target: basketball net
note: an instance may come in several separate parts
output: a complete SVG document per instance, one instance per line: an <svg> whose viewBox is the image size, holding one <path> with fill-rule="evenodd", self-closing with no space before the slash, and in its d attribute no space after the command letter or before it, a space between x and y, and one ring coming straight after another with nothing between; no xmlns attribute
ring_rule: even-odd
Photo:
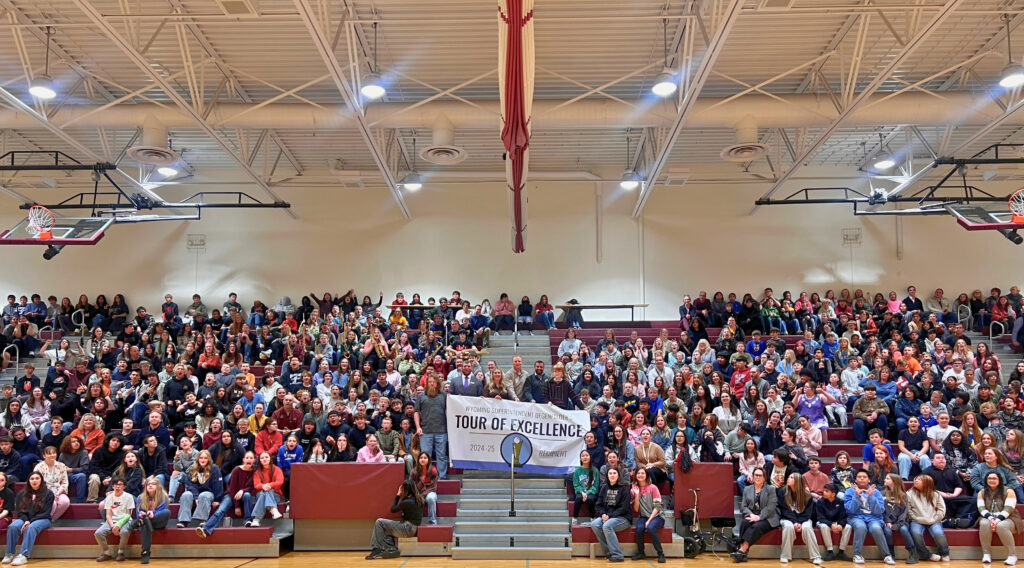
<svg viewBox="0 0 1024 568"><path fill-rule="evenodd" d="M28 218L29 221L28 226L29 230L36 234L36 238L47 240L53 237L52 231L55 221L55 215L48 209L42 206L35 205L30 208Z"/></svg>

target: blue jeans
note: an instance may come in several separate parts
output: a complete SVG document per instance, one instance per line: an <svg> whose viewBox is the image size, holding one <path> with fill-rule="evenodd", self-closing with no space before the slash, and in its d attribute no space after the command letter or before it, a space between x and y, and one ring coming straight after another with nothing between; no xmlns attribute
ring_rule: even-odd
<svg viewBox="0 0 1024 568"><path fill-rule="evenodd" d="M879 428L883 433L887 432L888 426L887 415L883 414L879 414L877 420L873 423L869 423L864 420L858 418L853 421L852 426L855 438L859 443L864 444L867 440L867 431L871 428Z"/></svg>
<svg viewBox="0 0 1024 568"><path fill-rule="evenodd" d="M281 499L277 493L273 491L259 491L255 498L255 502L252 507L251 514L253 518L259 519L263 518L266 513L266 509L272 507L276 507L281 500Z"/></svg>
<svg viewBox="0 0 1024 568"><path fill-rule="evenodd" d="M30 522L22 540L20 553L26 557L30 557L34 543L39 534L51 526L51 522L48 518ZM10 524L7 530L7 542L6 553L11 555L16 554L17 545L21 532L22 526L26 524L23 519L17 519Z"/></svg>
<svg viewBox="0 0 1024 568"><path fill-rule="evenodd" d="M180 485L184 482L186 474L182 473L176 477L172 476L169 482L169 486L168 493L169 498L172 502L177 499L177 494Z"/></svg>
<svg viewBox="0 0 1024 568"><path fill-rule="evenodd" d="M945 556L949 554L949 548L941 522L930 525L925 525L915 522L911 522L910 527L910 532L913 538L913 542L916 547L921 558L924 559L931 555L924 541L924 535L926 531L931 534L936 546L936 553L941 556Z"/></svg>
<svg viewBox="0 0 1024 568"><path fill-rule="evenodd" d="M203 526L206 533L212 534L221 523L224 517L233 509L235 504L231 496L225 494L220 501L220 505ZM246 519L250 518L253 506L253 497L249 492L243 493L241 506L243 514L242 517Z"/></svg>
<svg viewBox="0 0 1024 568"><path fill-rule="evenodd" d="M536 321L544 325L548 329L553 329L556 327L554 321L554 315L552 310L547 312L541 312L537 313L536 317Z"/></svg>
<svg viewBox="0 0 1024 568"><path fill-rule="evenodd" d="M664 517L660 514L650 521L646 518L637 518L635 526L636 532L636 542L639 554L644 552L645 535L650 537L653 546L656 552L663 553L659 532L664 526Z"/></svg>
<svg viewBox="0 0 1024 568"><path fill-rule="evenodd" d="M432 491L424 497L427 505L428 513L428 519L432 524L436 524L437 520L437 493Z"/></svg>
<svg viewBox="0 0 1024 568"><path fill-rule="evenodd" d="M747 475L741 475L736 479L739 494L742 495L748 480Z"/></svg>
<svg viewBox="0 0 1024 568"><path fill-rule="evenodd" d="M904 540L904 546L908 551L914 549L914 542L911 534L909 525L903 525L898 529ZM884 531L887 545L890 551L894 551L895 547L893 537L893 531L888 526L884 526Z"/></svg>
<svg viewBox="0 0 1024 568"><path fill-rule="evenodd" d="M448 458L447 447L448 437L447 433L440 433L432 434L424 433L420 440L421 449L432 457L437 468L440 479L446 479L448 467Z"/></svg>
<svg viewBox="0 0 1024 568"><path fill-rule="evenodd" d="M629 527L631 523L627 519L619 517L612 517L603 522L601 517L597 517L591 522L591 527L606 554L609 559L623 559L623 554L616 533Z"/></svg>
<svg viewBox="0 0 1024 568"><path fill-rule="evenodd" d="M87 499L87 474L83 473L68 473L69 485L69 494L73 494L77 503L84 503Z"/></svg>
<svg viewBox="0 0 1024 568"><path fill-rule="evenodd" d="M889 556L891 553L886 540L884 529L885 525L881 520L871 520L867 522L860 518L854 518L849 520L849 524L853 527L853 552L855 556L862 556L862 550L867 533L870 532L876 544L883 553L883 556Z"/></svg>
<svg viewBox="0 0 1024 568"><path fill-rule="evenodd" d="M913 465L913 461L911 457L902 453L897 456L898 467L900 475L903 479L910 479L910 475ZM923 471L931 465L931 459L926 455L920 457L918 464L919 467L919 471Z"/></svg>
<svg viewBox="0 0 1024 568"><path fill-rule="evenodd" d="M198 496L194 496L192 492L186 490L182 495L179 509L178 522L188 524L193 518L197 520L204 521L208 520L215 496L212 492L205 491L201 492ZM191 509L195 501L195 510Z"/></svg>

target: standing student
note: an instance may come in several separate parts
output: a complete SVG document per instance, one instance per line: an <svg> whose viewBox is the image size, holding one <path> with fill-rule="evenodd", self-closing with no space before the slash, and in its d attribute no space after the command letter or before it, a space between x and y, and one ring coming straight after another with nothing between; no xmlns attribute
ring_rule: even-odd
<svg viewBox="0 0 1024 568"><path fill-rule="evenodd" d="M754 544L764 535L780 526L776 488L767 483L768 478L764 468L758 467L752 471L752 483L746 486L742 499L741 510L743 517L740 527L740 544L737 550L731 553L734 562L746 562L749 549Z"/></svg>
<svg viewBox="0 0 1024 568"><path fill-rule="evenodd" d="M618 469L609 468L607 472L607 483L599 489L596 504L598 517L594 518L591 526L609 561L614 562L623 562L624 558L616 533L629 527L630 523L630 491L628 487L628 479L621 480Z"/></svg>
<svg viewBox="0 0 1024 568"><path fill-rule="evenodd" d="M430 454L438 470L440 479L446 479L448 464L447 444L448 440L446 414L447 394L442 391L440 383L436 375L427 375L424 394L416 397L414 419L417 435L419 436L421 449Z"/></svg>
<svg viewBox="0 0 1024 568"><path fill-rule="evenodd" d="M886 543L883 520L883 516L885 512L885 501L881 491L876 490L867 471L862 469L856 473L854 486L844 492L844 502L848 519L854 531L853 540L853 556L855 564L864 564L865 560L862 555L862 551L866 535L870 532L876 544L883 552L886 564L893 565L895 562Z"/></svg>
<svg viewBox="0 0 1024 568"><path fill-rule="evenodd" d="M16 518L8 527L6 535L7 542L6 553L2 560L2 564L23 565L27 563L38 535L51 526L51 514L54 498L53 494L46 486L41 474L33 471L28 478L26 486L15 498L15 514ZM21 539L20 553L16 554L19 539Z"/></svg>
<svg viewBox="0 0 1024 568"><path fill-rule="evenodd" d="M370 560L382 558L387 559L400 557L400 552L397 546L397 538L415 536L422 519L423 498L417 493L414 483L407 478L399 488L390 510L394 513L401 512L401 521L391 519L379 518L375 521L371 542L371 553L364 558Z"/></svg>
<svg viewBox="0 0 1024 568"><path fill-rule="evenodd" d="M223 481L221 471L212 461L211 454L206 450L201 450L198 455L196 461L186 474L185 485L185 491L181 496L177 528L184 528L194 521L204 522L209 518L213 502L220 500L223 493ZM196 504L193 512L193 503Z"/></svg>
<svg viewBox="0 0 1024 568"><path fill-rule="evenodd" d="M807 547L810 558L815 565L820 565L822 560L817 543L817 539L813 531L814 525L811 519L814 507L811 495L804 483L802 475L798 473L793 473L788 476L785 487L779 489L777 498L780 523L782 530L782 549L780 559L781 563L788 563L792 558L792 550L797 534L801 535Z"/></svg>
<svg viewBox="0 0 1024 568"><path fill-rule="evenodd" d="M949 562L949 549L942 525L946 512L945 502L935 489L934 482L930 476L924 475L919 475L913 480L913 485L907 495L909 517L911 521L910 530L915 545L920 558L928 557L933 562L941 560L945 562ZM936 545L936 554L930 554L924 542L924 532L930 533Z"/></svg>
<svg viewBox="0 0 1024 568"><path fill-rule="evenodd" d="M649 535L657 555L658 563L665 563L666 560L658 531L664 527L664 519L662 515L662 502L660 493L657 487L648 476L647 470L638 467L636 474L636 483L631 490L633 512L636 516L636 523L635 527L637 551L632 557L633 561L646 559L645 548L645 535Z"/></svg>
<svg viewBox="0 0 1024 568"><path fill-rule="evenodd" d="M268 452L264 452L259 455L259 464L254 475L253 484L256 496L250 519L246 522L245 526L260 526L260 520L269 512L274 520L279 519L283 516L278 509L278 504L283 501L284 474L280 468L273 464L271 456Z"/></svg>
<svg viewBox="0 0 1024 568"><path fill-rule="evenodd" d="M979 527L979 534L983 555L981 561L985 564L991 563L991 552L992 532L997 533L1002 544L1007 550L1008 555L1004 563L1009 566L1015 565L1017 561L1015 542L1015 534L1021 533L1022 523L1021 517L1016 508L1017 501L1015 491L1007 488L997 472L989 472L986 476L984 482L984 489L977 494L977 507L980 514Z"/></svg>
<svg viewBox="0 0 1024 568"><path fill-rule="evenodd" d="M112 491L106 495L103 504L104 523L95 531L94 535L101 552L95 561L102 562L112 559L107 539L109 533L119 537L119 544L116 557L116 561L124 561L126 549L131 531L130 521L135 508L135 500L133 496L125 491L126 483L124 479L116 476L111 483Z"/></svg>
<svg viewBox="0 0 1024 568"><path fill-rule="evenodd" d="M171 513L168 507L169 499L160 480L155 476L151 476L146 479L144 489L138 500L138 517L134 524L141 532L141 550L140 563L148 564L150 560L153 531L166 528L171 518Z"/></svg>

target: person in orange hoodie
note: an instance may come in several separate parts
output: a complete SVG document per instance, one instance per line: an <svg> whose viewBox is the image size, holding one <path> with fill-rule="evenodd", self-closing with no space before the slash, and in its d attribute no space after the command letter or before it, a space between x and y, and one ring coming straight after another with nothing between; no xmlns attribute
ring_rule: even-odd
<svg viewBox="0 0 1024 568"><path fill-rule="evenodd" d="M246 521L245 526L260 526L260 519L269 513L274 520L283 517L278 508L278 504L284 501L283 491L284 475L282 470L274 464L270 453L264 451L259 454L259 466L253 477L253 486L257 494L250 519Z"/></svg>
<svg viewBox="0 0 1024 568"><path fill-rule="evenodd" d="M283 435L278 430L278 424L276 419L272 418L267 423L265 428L259 431L256 437L255 450L257 454L268 453L272 456L276 456L279 448L283 445Z"/></svg>

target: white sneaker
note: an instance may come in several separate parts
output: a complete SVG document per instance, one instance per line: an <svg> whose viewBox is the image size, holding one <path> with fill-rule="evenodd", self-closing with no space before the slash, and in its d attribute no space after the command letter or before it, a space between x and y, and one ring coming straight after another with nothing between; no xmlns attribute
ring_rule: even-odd
<svg viewBox="0 0 1024 568"><path fill-rule="evenodd" d="M28 558L22 554L17 554L19 555L15 556L11 563L12 566L19 566L27 564Z"/></svg>
<svg viewBox="0 0 1024 568"><path fill-rule="evenodd" d="M0 563L5 564L10 564L15 556L12 554L6 554L5 556L4 554L2 561L0 561Z"/></svg>
<svg viewBox="0 0 1024 568"><path fill-rule="evenodd" d="M944 555L941 557L941 561L944 562L950 562L950 560L951 560L949 555Z"/></svg>
<svg viewBox="0 0 1024 568"><path fill-rule="evenodd" d="M283 516L276 506L269 509L271 514L272 519L276 520L282 518Z"/></svg>
<svg viewBox="0 0 1024 568"><path fill-rule="evenodd" d="M992 562L990 554L983 554L982 558L982 562L986 564L988 564Z"/></svg>
<svg viewBox="0 0 1024 568"><path fill-rule="evenodd" d="M895 561L891 555L884 558L884 562L888 565L895 565Z"/></svg>
<svg viewBox="0 0 1024 568"><path fill-rule="evenodd" d="M260 525L260 520L258 519L253 519L250 525L252 527L259 527Z"/></svg>
<svg viewBox="0 0 1024 568"><path fill-rule="evenodd" d="M1006 565L1011 566L1016 565L1017 561L1018 560L1016 556L1008 556L1004 562Z"/></svg>
<svg viewBox="0 0 1024 568"><path fill-rule="evenodd" d="M937 554L932 554L929 559L933 562L938 562L942 560L941 556Z"/></svg>
<svg viewBox="0 0 1024 568"><path fill-rule="evenodd" d="M859 555L854 555L853 560L854 564L864 564L865 560L863 556Z"/></svg>
<svg viewBox="0 0 1024 568"><path fill-rule="evenodd" d="M822 563L822 559L821 557L817 557L812 560L812 563L816 565L821 565Z"/></svg>
<svg viewBox="0 0 1024 568"><path fill-rule="evenodd" d="M780 562L783 563L789 563L789 559L784 557L780 557Z"/></svg>

